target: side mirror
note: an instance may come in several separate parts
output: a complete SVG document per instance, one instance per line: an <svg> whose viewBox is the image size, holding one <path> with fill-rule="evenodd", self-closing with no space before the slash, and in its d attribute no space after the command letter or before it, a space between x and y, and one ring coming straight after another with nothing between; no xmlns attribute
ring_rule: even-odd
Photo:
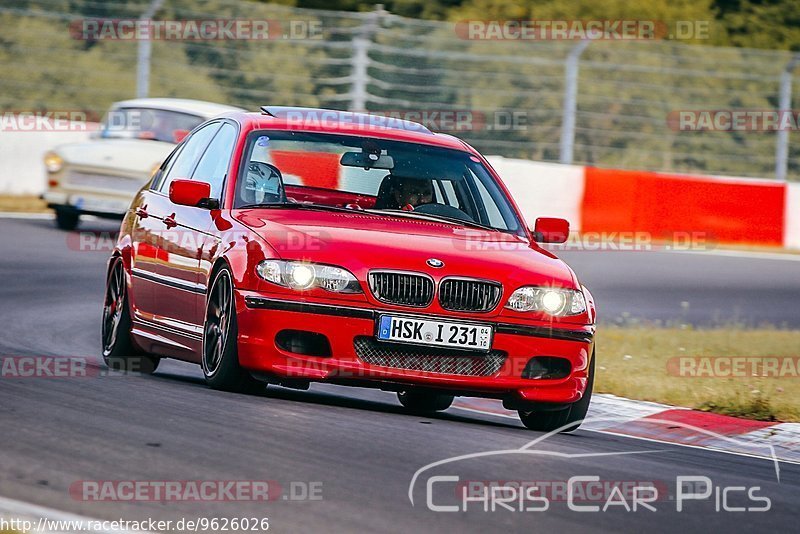
<svg viewBox="0 0 800 534"><path fill-rule="evenodd" d="M169 198L174 204L212 209L218 209L220 203L215 199L210 198L211 194L211 187L209 183L198 181L177 179L171 182L169 190Z"/></svg>
<svg viewBox="0 0 800 534"><path fill-rule="evenodd" d="M533 231L534 240L538 242L547 243L562 243L566 242L569 235L569 223L566 219L541 217L536 219L535 225Z"/></svg>

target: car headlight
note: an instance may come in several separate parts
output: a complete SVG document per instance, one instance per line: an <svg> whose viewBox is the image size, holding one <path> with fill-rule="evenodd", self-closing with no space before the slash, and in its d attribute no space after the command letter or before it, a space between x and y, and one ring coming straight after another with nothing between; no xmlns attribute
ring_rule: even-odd
<svg viewBox="0 0 800 534"><path fill-rule="evenodd" d="M557 288L526 286L515 290L505 307L513 310L525 312L534 311L542 312L554 316L578 315L586 311L586 303L583 293L577 290Z"/></svg>
<svg viewBox="0 0 800 534"><path fill-rule="evenodd" d="M265 280L281 286L301 290L310 289L314 287L318 287L331 292L342 293L362 293L361 287L354 275L344 268L330 265L321 265L304 262L276 260L263 260L257 267L258 274Z"/></svg>
<svg viewBox="0 0 800 534"><path fill-rule="evenodd" d="M314 284L316 275L314 266L309 264L301 263L288 263L286 271L288 275L286 278L290 286L296 289L308 289Z"/></svg>
<svg viewBox="0 0 800 534"><path fill-rule="evenodd" d="M60 171L63 167L64 160L57 154L52 152L48 152L44 158L44 163L46 168L48 172L53 173Z"/></svg>

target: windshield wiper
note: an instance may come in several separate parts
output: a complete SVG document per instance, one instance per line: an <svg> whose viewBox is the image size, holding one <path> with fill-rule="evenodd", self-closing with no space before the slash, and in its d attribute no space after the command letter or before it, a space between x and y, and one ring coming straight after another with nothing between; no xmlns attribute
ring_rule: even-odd
<svg viewBox="0 0 800 534"><path fill-rule="evenodd" d="M419 218L427 218L433 220L469 227L497 232L502 230L493 227L472 221L457 218L431 214L414 211L409 211L397 209L385 209L377 210L371 209L369 210L363 210L372 213L387 212L393 214L409 216Z"/></svg>
<svg viewBox="0 0 800 534"><path fill-rule="evenodd" d="M352 213L366 213L372 215L379 216L383 214L400 215L412 218L422 218L457 225L490 231L497 232L502 232L502 230L483 224L458 218L396 209L368 209L358 210L350 208L313 203L277 202L279 203L248 204L234 208L236 209L275 209L279 208L290 209L303 209L323 211L328 211Z"/></svg>
<svg viewBox="0 0 800 534"><path fill-rule="evenodd" d="M277 202L279 203L249 204L236 207L235 209L273 209L277 208L290 209L304 209L324 211L331 211L352 213L360 211L353 209L344 207L313 203Z"/></svg>

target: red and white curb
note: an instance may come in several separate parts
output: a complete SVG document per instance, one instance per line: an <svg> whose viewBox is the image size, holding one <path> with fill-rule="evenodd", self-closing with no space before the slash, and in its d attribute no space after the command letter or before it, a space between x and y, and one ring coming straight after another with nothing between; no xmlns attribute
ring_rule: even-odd
<svg viewBox="0 0 800 534"><path fill-rule="evenodd" d="M647 440L701 448L730 453L774 459L787 462L800 463L800 423L784 423L755 421L649 402L632 400L606 394L595 394L581 429ZM454 402L453 407L462 410L518 420L517 414L503 408L500 401L490 399L460 398Z"/></svg>

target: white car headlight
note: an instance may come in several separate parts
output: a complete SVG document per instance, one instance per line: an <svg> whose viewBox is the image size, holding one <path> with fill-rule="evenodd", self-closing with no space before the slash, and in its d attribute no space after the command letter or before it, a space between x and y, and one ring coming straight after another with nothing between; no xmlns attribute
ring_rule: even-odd
<svg viewBox="0 0 800 534"><path fill-rule="evenodd" d="M288 277L288 282L290 286L296 289L308 289L314 284L316 276L314 266L306 263L289 263L286 270Z"/></svg>
<svg viewBox="0 0 800 534"><path fill-rule="evenodd" d="M347 289L353 281L357 285L355 278L350 272L342 268L333 266L324 266L319 270L318 281L319 286L329 291L336 292L341 292Z"/></svg>
<svg viewBox="0 0 800 534"><path fill-rule="evenodd" d="M553 316L560 316L577 315L586 311L586 303L583 293L577 290L557 288L526 286L516 290L509 299L506 307L513 310L522 312L537 311L546 313Z"/></svg>
<svg viewBox="0 0 800 534"><path fill-rule="evenodd" d="M361 287L354 275L344 268L330 265L320 265L303 262L276 260L264 260L258 265L256 270L260 277L267 281L286 287L302 290L318 287L331 292L342 293L361 293Z"/></svg>
<svg viewBox="0 0 800 534"><path fill-rule="evenodd" d="M64 161L59 155L53 152L48 152L44 158L44 163L46 168L49 173L55 173L59 171L63 168Z"/></svg>

